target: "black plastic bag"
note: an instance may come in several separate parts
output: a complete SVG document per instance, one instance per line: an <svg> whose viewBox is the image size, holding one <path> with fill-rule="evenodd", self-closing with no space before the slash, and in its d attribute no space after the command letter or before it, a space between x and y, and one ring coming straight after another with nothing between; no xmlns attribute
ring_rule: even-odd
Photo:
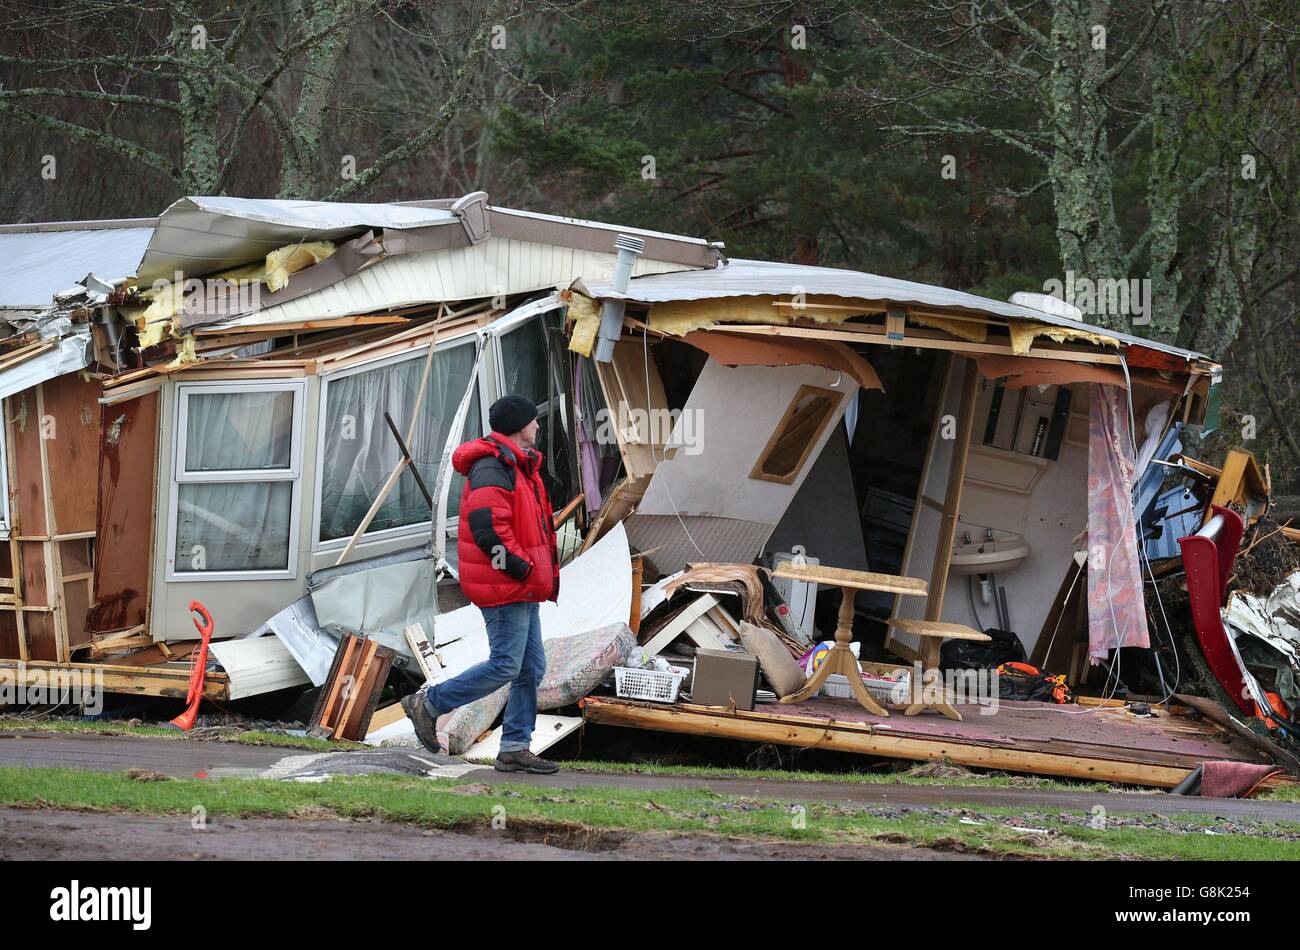
<svg viewBox="0 0 1300 950"><path fill-rule="evenodd" d="M1023 644L1014 632L992 628L983 631L992 639L988 642L961 640L949 640L943 643L940 652L940 665L942 669L968 670L995 669L1004 663L1028 661Z"/></svg>

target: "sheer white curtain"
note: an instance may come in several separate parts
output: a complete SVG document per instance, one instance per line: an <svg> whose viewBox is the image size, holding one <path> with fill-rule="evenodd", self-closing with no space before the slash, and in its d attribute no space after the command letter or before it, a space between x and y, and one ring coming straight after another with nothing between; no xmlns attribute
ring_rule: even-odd
<svg viewBox="0 0 1300 950"><path fill-rule="evenodd" d="M293 485L292 480L182 481L178 488L175 569L179 572L283 570L288 568ZM189 393L183 402L186 413L184 474L228 472L272 472L291 469L293 444L294 390L277 390Z"/></svg>
<svg viewBox="0 0 1300 950"><path fill-rule="evenodd" d="M407 359L327 381L325 418L321 433L322 444L320 540L350 538L402 454L383 417L386 410L404 437L410 423L428 352L421 352ZM475 353L473 343L457 345L435 353L426 392L409 450L425 485L432 491L451 419L470 380ZM431 519L430 507L419 490L414 474L407 468L371 523L368 532L425 523ZM481 430L479 402L476 395L470 410L464 437L475 438ZM460 485L453 484L449 512L458 512Z"/></svg>

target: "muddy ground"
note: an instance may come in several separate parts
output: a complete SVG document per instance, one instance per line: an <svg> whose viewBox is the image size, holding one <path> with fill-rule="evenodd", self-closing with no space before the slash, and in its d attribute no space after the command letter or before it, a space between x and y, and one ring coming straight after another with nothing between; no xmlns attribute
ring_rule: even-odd
<svg viewBox="0 0 1300 950"><path fill-rule="evenodd" d="M585 829L541 828L520 824L499 831L483 828L460 831L427 830L392 822L331 819L209 818L202 829L192 828L190 816L146 816L115 813L96 813L36 808L0 808L0 860L372 860L883 860L979 860L978 856L951 850L894 845L836 845L746 841L705 834L684 836Z"/></svg>

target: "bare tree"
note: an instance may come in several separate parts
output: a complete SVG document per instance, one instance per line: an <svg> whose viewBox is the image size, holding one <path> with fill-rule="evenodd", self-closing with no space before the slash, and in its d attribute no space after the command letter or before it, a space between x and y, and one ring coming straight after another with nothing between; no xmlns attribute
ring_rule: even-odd
<svg viewBox="0 0 1300 950"><path fill-rule="evenodd" d="M255 123L269 129L279 157L274 193L287 198L346 197L370 188L387 170L408 161L441 138L472 97L475 77L494 35L517 13L511 0L449 4L458 24L442 33L422 32L405 4L373 0L293 0L288 7L259 0L232 6L186 0L142 0L134 3L72 0L60 6L21 2L5 4L0 43L0 64L7 77L0 89L0 117L95 148L158 173L180 193L221 193L229 186L238 164L265 145L249 132ZM372 157L368 165L329 187L322 176L323 149L337 109L345 107L348 46L359 31L400 29L460 64L439 88L424 87L426 121Z"/></svg>

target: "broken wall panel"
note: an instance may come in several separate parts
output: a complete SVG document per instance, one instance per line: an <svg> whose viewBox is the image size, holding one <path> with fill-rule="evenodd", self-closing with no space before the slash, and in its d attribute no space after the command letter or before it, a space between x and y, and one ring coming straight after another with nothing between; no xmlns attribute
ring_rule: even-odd
<svg viewBox="0 0 1300 950"><path fill-rule="evenodd" d="M0 659L21 659L21 647L18 632L16 613L12 611L0 612Z"/></svg>
<svg viewBox="0 0 1300 950"><path fill-rule="evenodd" d="M89 488L96 481L99 465L99 427L100 409L97 402L101 390L98 382L83 380L80 374L73 373L44 382L41 386L41 402L42 416L40 424L49 472L49 494L52 534L63 535L96 531L96 498Z"/></svg>
<svg viewBox="0 0 1300 950"><path fill-rule="evenodd" d="M158 394L157 390L124 402L103 407L101 453L100 458L97 539L98 556L94 568L94 599L87 616L87 629L96 634L127 629L147 623L151 573L151 546L154 530L154 506L158 435Z"/></svg>
<svg viewBox="0 0 1300 950"><path fill-rule="evenodd" d="M11 493L15 510L11 513L15 529L22 536L45 536L47 528L47 517L39 427L38 386L10 397L6 401L6 419L9 438L8 448L13 460L13 482Z"/></svg>

